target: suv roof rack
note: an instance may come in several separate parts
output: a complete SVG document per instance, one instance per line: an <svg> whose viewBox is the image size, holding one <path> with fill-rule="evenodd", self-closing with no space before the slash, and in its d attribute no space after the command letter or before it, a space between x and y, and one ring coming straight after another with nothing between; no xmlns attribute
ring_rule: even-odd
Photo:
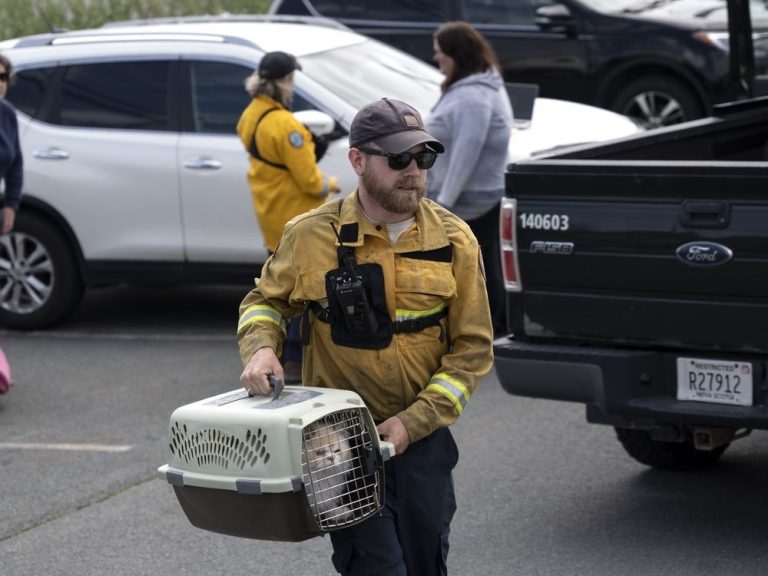
<svg viewBox="0 0 768 576"><path fill-rule="evenodd" d="M90 29L87 33L72 32L63 34L55 33L43 34L21 38L12 48L21 48L45 46L125 42L168 41L189 41L240 44L250 46L256 46L253 42L243 38L221 34L200 32L157 32L150 30L143 32L109 33L99 34Z"/></svg>
<svg viewBox="0 0 768 576"><path fill-rule="evenodd" d="M124 26L156 25L165 24L206 23L215 22L264 22L293 23L313 25L345 30L350 30L347 26L336 20L324 17L289 15L259 14L233 14L224 12L219 14L205 15L137 19L109 22L104 24L101 28L108 28Z"/></svg>
<svg viewBox="0 0 768 576"><path fill-rule="evenodd" d="M261 22L306 24L344 30L352 30L334 19L303 16L257 14L235 14L224 13L215 15L171 17L140 19L110 22L104 24L98 28L37 34L19 38L13 48L33 47L60 44L162 40L187 40L192 39L200 41L238 43L252 45L252 43L244 39L221 34L200 32L191 33L187 32L154 32L149 28L154 25L172 24L238 22ZM120 34L111 30L140 26L148 26L147 32ZM99 35L98 30L111 29L109 33Z"/></svg>

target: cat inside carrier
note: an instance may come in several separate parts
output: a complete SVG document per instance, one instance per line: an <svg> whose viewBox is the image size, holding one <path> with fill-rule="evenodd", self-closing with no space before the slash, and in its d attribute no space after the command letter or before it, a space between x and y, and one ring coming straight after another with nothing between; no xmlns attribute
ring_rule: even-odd
<svg viewBox="0 0 768 576"><path fill-rule="evenodd" d="M383 508L384 490L383 462L395 453L392 444L380 440L369 411L357 394L349 391L286 385L279 397L250 396L243 390L233 391L177 408L171 416L169 428L170 462L157 470L171 485L184 512L191 523L200 528L229 535L266 540L300 541L361 522Z"/></svg>

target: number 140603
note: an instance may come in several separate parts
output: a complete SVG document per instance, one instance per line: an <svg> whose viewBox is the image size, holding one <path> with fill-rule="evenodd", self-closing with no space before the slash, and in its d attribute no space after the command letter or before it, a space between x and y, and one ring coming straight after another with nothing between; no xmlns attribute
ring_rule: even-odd
<svg viewBox="0 0 768 576"><path fill-rule="evenodd" d="M554 214L526 213L524 212L519 215L520 225L523 229L546 230L552 230L565 231L570 229L570 219L568 215L564 214Z"/></svg>

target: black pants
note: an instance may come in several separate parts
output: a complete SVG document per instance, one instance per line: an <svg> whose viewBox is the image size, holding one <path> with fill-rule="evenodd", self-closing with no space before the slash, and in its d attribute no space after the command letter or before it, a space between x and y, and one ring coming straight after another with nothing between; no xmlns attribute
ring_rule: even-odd
<svg viewBox="0 0 768 576"><path fill-rule="evenodd" d="M385 506L379 514L355 526L330 533L333 546L333 564L338 572L346 576L446 576L447 569L448 540L451 520L456 509L452 472L458 459L458 449L448 428L441 428L429 436L409 446L404 454L396 456L385 464Z"/></svg>
<svg viewBox="0 0 768 576"><path fill-rule="evenodd" d="M506 291L504 287L503 271L501 263L501 250L499 232L500 203L486 213L472 220L466 220L480 244L486 276L486 283L494 331L498 334L506 332Z"/></svg>

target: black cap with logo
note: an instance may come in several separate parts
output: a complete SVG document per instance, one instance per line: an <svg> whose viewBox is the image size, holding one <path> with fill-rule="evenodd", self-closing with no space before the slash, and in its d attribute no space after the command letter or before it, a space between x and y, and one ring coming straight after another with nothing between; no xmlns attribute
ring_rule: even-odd
<svg viewBox="0 0 768 576"><path fill-rule="evenodd" d="M268 79L281 79L297 69L302 70L295 56L281 51L275 51L264 54L259 64L258 74L261 78Z"/></svg>
<svg viewBox="0 0 768 576"><path fill-rule="evenodd" d="M401 101L387 98L383 98L363 107L355 116L351 124L349 142L351 147L358 147L363 144L373 142L386 152L392 154L399 154L419 144L426 144L434 151L440 153L444 152L444 145L427 132L419 112L409 105Z"/></svg>

